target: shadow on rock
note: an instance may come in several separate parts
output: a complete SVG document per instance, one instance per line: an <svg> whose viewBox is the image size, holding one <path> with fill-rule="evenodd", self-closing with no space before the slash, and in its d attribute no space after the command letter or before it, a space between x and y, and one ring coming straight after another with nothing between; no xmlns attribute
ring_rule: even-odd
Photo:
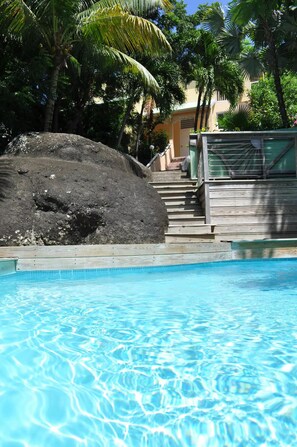
<svg viewBox="0 0 297 447"><path fill-rule="evenodd" d="M0 201L3 201L8 194L9 194L9 190L11 186L11 172L12 172L10 160L3 159L0 159Z"/></svg>

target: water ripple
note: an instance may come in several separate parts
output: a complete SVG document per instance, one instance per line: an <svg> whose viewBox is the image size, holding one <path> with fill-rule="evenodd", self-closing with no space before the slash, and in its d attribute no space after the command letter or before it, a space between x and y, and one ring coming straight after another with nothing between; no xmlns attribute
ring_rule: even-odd
<svg viewBox="0 0 297 447"><path fill-rule="evenodd" d="M0 446L7 447L223 447L291 447L297 444L297 340L296 324L297 307L296 260L286 262L234 263L177 270L128 272L114 277L95 276L49 281L12 276L3 280L1 290L0 343Z"/></svg>

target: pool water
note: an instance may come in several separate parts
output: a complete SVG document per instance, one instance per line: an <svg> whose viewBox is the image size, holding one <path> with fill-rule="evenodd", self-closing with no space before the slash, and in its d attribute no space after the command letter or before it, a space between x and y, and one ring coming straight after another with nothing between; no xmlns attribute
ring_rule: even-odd
<svg viewBox="0 0 297 447"><path fill-rule="evenodd" d="M297 260L286 260L227 262L179 267L83 272L20 273L0 278L0 447L167 447L297 446Z"/></svg>

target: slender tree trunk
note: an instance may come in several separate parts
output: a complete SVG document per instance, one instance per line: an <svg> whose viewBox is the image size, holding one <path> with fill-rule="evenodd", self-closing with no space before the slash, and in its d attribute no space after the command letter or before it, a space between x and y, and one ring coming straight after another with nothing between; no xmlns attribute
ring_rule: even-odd
<svg viewBox="0 0 297 447"><path fill-rule="evenodd" d="M123 119L120 129L118 137L116 144L116 149L119 149L122 139L125 127L133 105L134 104L135 96L132 94L128 102L127 106Z"/></svg>
<svg viewBox="0 0 297 447"><path fill-rule="evenodd" d="M146 100L146 98L144 98L141 108L139 116L137 132L136 138L135 151L135 157L137 161L139 157L139 150L140 138L143 127L143 116Z"/></svg>
<svg viewBox="0 0 297 447"><path fill-rule="evenodd" d="M281 116L283 128L287 128L291 126L290 125L285 103L284 99L283 90L281 82L280 70L279 66L277 50L273 33L269 26L266 22L264 26L267 41L268 41L270 56L271 54L272 67L272 71L276 92L278 103L279 111Z"/></svg>
<svg viewBox="0 0 297 447"><path fill-rule="evenodd" d="M49 133L52 129L54 110L57 97L57 90L59 75L61 67L61 63L58 61L56 61L51 75L50 83L50 87L48 100L46 105L45 114L44 131Z"/></svg>
<svg viewBox="0 0 297 447"><path fill-rule="evenodd" d="M274 81L275 85L279 109L282 121L283 127L286 128L290 127L289 119L288 116L285 103L284 100L283 90L281 82L280 72L278 64L278 62L273 72Z"/></svg>
<svg viewBox="0 0 297 447"><path fill-rule="evenodd" d="M208 129L208 123L211 110L211 101L213 93L213 88L212 84L211 84L208 90L208 95L207 93L208 99L208 108L206 113L205 122L205 128Z"/></svg>
<svg viewBox="0 0 297 447"><path fill-rule="evenodd" d="M204 129L203 128L203 124L205 115L205 112L207 100L208 94L207 96L208 89L206 89L205 93L204 93L201 112L200 126L200 130Z"/></svg>
<svg viewBox="0 0 297 447"><path fill-rule="evenodd" d="M203 87L200 87L199 89L197 102L195 114L194 125L194 130L196 133L198 126L198 122L200 110L201 100L202 95L203 91Z"/></svg>
<svg viewBox="0 0 297 447"><path fill-rule="evenodd" d="M74 114L73 118L68 121L66 129L68 133L78 134L82 135L85 129L84 129L82 124L84 111L85 111L87 103L92 99L93 78L88 78L87 81L88 88L85 88L85 84L78 87L77 92L77 97L75 101Z"/></svg>
<svg viewBox="0 0 297 447"><path fill-rule="evenodd" d="M67 123L67 132L70 133L75 134L80 133L81 128L79 129L80 126L79 126L82 120L83 108L79 109L78 108L75 110L75 114L73 119Z"/></svg>

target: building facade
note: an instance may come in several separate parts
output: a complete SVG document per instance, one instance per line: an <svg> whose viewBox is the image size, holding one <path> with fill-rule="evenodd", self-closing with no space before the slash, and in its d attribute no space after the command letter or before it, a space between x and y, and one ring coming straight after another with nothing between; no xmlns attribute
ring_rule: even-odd
<svg viewBox="0 0 297 447"><path fill-rule="evenodd" d="M195 82L191 82L187 87L185 94L186 98L184 103L176 107L169 118L162 124L157 125L154 131L165 131L167 134L175 157L183 157L188 155L189 151L189 134L194 130L194 123L197 101L198 94L196 89ZM218 117L230 110L230 103L216 91L213 96L211 103L206 106L211 108L209 115L208 128L209 131L218 131ZM249 100L248 92L250 91L251 85L250 81L246 79L244 92L240 100L239 105L244 104L248 104Z"/></svg>

